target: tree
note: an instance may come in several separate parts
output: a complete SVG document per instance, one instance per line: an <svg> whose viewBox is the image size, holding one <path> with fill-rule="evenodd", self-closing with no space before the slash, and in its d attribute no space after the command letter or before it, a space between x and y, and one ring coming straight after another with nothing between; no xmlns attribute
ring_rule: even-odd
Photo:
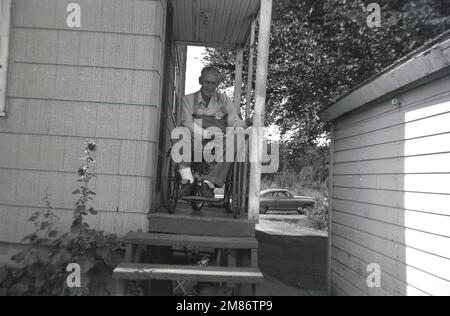
<svg viewBox="0 0 450 316"><path fill-rule="evenodd" d="M327 134L327 125L319 120L317 113L322 106L332 103L336 98L391 64L396 60L422 45L429 40L450 28L450 0L378 0L381 10L381 28L370 28L367 23L367 5L375 1L352 0L279 0L274 2L267 93L266 120L279 126L284 139L284 145L288 147L286 153L306 152L308 146L316 146L319 137ZM206 59L211 64L221 69L225 75L225 85L230 86L234 78L234 51L223 49L208 49ZM245 103L245 95L241 99Z"/></svg>

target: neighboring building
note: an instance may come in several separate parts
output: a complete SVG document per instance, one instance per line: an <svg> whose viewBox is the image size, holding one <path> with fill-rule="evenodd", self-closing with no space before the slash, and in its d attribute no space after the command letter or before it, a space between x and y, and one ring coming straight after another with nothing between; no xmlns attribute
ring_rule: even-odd
<svg viewBox="0 0 450 316"><path fill-rule="evenodd" d="M408 56L376 76L358 86L335 103L323 109L320 114L321 118L332 123L333 136L331 154L332 161L330 237L329 270L330 275L329 286L332 295L450 295L450 38L447 34L424 48ZM369 287L374 284L372 263L378 264L381 269L380 287Z"/></svg>

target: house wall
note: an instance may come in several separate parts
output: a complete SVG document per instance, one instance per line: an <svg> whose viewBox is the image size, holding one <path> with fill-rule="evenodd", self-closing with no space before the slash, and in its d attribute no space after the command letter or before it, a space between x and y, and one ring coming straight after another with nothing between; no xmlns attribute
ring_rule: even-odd
<svg viewBox="0 0 450 316"><path fill-rule="evenodd" d="M81 8L81 28L69 28L66 23L68 0L14 0L13 4L7 100L7 117L0 118L0 241L2 245L19 242L33 227L27 220L34 211L45 209L44 193L47 186L51 204L60 218L59 227L63 231L70 225L75 198L71 193L77 188L76 171L81 164L83 141L89 140L97 142L96 164L92 171L97 175L91 186L97 194L94 206L100 213L89 219L93 226L112 233L125 234L128 230L147 229L147 214L154 203L153 198L157 152L159 112L161 108L166 1L136 0L110 0L100 1L78 0Z"/></svg>
<svg viewBox="0 0 450 316"><path fill-rule="evenodd" d="M331 293L335 295L450 295L450 101L450 76L446 76L398 96L400 104L394 105L388 100L375 106L363 107L340 118L334 122L333 181L331 240ZM377 263L381 269L380 287L370 288L367 282L374 270L366 269L370 263Z"/></svg>

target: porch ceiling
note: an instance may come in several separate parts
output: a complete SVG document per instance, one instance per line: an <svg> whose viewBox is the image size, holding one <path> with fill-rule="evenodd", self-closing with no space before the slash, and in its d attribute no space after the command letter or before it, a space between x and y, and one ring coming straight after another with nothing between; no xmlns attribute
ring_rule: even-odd
<svg viewBox="0 0 450 316"><path fill-rule="evenodd" d="M260 0L172 0L174 11L174 37L176 41L191 45L212 46L237 46L246 42L250 31L252 17L258 13L260 6Z"/></svg>

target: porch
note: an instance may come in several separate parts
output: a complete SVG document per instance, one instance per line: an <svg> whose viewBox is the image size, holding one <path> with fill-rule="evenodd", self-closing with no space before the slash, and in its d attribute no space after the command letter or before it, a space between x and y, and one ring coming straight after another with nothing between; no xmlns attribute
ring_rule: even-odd
<svg viewBox="0 0 450 316"><path fill-rule="evenodd" d="M262 282L263 277L258 268L257 257L258 244L255 238L255 227L259 217L259 196L261 175L262 143L270 32L272 0L174 0L168 2L168 22L167 32L171 32L172 41L178 46L186 45L235 48L236 54L234 104L241 114L241 97L244 92L247 100L252 100L252 94L255 100L253 110L249 102L245 105L244 118L253 117L254 135L258 141L250 142L249 152L251 161L257 161L248 164L249 172L242 170L238 188L246 196L232 207L232 214L227 213L221 208L207 206L203 208L201 216L195 216L189 204L183 203L178 204L173 215L169 214L163 207L149 214L149 232L131 232L126 236L127 252L125 261L114 272L115 278L119 280L122 291L126 291L125 281L134 280L151 280L152 293L161 294L171 294L162 290L184 281L213 282L223 285L229 283L235 284L234 295L247 295L256 293L256 285ZM181 264L174 259L175 252L181 248L186 252L195 252L201 249L206 249L218 256L214 265L192 266ZM249 50L248 87L253 87L255 69L256 91L242 91L244 52L245 48ZM163 108L161 124L165 124L168 116L176 126L179 118ZM159 159L163 163L170 149L166 139L164 145L160 144ZM160 182L155 187L164 183L164 173ZM257 55L256 69L253 66ZM258 46L254 45L258 35Z"/></svg>

